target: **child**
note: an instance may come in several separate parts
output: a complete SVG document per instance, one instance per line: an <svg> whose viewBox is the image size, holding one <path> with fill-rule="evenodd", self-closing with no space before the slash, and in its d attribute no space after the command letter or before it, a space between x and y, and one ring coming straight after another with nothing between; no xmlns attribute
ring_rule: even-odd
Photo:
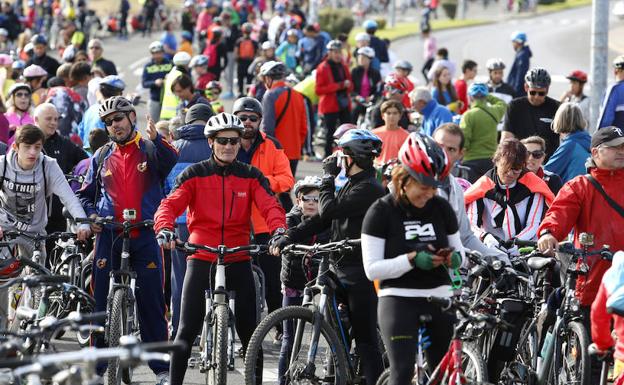
<svg viewBox="0 0 624 385"><path fill-rule="evenodd" d="M180 45L178 49L178 52L186 52L191 56L193 56L193 49L192 45L193 35L190 31L183 31L181 34L181 41Z"/></svg>
<svg viewBox="0 0 624 385"><path fill-rule="evenodd" d="M213 73L208 71L208 66L209 58L204 55L197 55L193 57L190 63L190 68L194 71L195 75L195 89L201 93L205 93L206 88L208 83L216 79Z"/></svg>
<svg viewBox="0 0 624 385"><path fill-rule="evenodd" d="M206 87L205 94L206 98L208 99L216 115L217 114L224 112L224 107L222 101L218 100L222 90L221 86L219 82L215 80L208 82Z"/></svg>
<svg viewBox="0 0 624 385"><path fill-rule="evenodd" d="M286 34L287 39L280 44L276 51L276 55L286 66L292 73L296 72L298 64L297 59L298 35L298 31L295 29L289 29Z"/></svg>

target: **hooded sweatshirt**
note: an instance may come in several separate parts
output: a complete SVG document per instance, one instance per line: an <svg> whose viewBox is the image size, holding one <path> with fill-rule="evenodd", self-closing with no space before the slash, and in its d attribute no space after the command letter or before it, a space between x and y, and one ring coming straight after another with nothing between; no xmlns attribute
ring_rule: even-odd
<svg viewBox="0 0 624 385"><path fill-rule="evenodd" d="M578 131L570 134L560 142L560 145L550 158L544 167L544 169L560 176L564 184L578 175L586 174L585 162L590 156L591 136L585 131Z"/></svg>
<svg viewBox="0 0 624 385"><path fill-rule="evenodd" d="M48 220L48 203L46 199L53 194L57 195L63 204L74 218L85 218L86 215L78 199L74 194L65 178L63 172L55 159L41 154L38 159L36 165L30 170L24 170L17 164L17 154L13 149L5 156L0 156L0 179L2 183L0 193L0 227L4 230L20 230L33 234L45 234L45 230ZM85 229L89 225L82 225ZM44 179L44 167L45 169L45 182Z"/></svg>

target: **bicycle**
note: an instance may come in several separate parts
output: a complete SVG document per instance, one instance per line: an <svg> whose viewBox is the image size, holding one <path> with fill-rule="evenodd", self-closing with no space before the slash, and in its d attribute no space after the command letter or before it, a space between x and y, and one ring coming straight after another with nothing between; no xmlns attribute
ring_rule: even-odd
<svg viewBox="0 0 624 385"><path fill-rule="evenodd" d="M266 245L251 245L229 248L224 245L213 247L186 242L182 244L177 244L176 248L187 254L194 254L201 250L218 255L214 282L214 289L205 290L205 314L200 343L201 352L198 365L200 372L205 374L207 384L226 385L227 370L233 370L234 366L235 317L234 310L234 297L227 291L226 282L226 272L225 255L241 252L248 252L252 255L266 251Z"/></svg>
<svg viewBox="0 0 624 385"><path fill-rule="evenodd" d="M498 324L508 325L505 322L491 315L471 312L469 303L450 298L429 297L428 301L441 307L445 311L459 314L462 318L454 327L449 349L437 366L431 371L424 356L423 333L419 332L418 341L419 348L417 353L413 383L420 385L437 385L441 384L456 385L471 383L487 383L487 375L484 361L474 349L463 343L463 334L470 325L475 324L482 328L489 324L493 325ZM392 366L383 372L377 381L377 385L388 385ZM424 320L431 321L430 317Z"/></svg>
<svg viewBox="0 0 624 385"><path fill-rule="evenodd" d="M262 361L262 372L266 373L283 372L284 378L277 376L263 379L262 381L294 383L301 381L341 384L360 382L358 357L351 352L351 337L349 333L348 310L338 302L338 298L345 298L341 284L336 275L330 269L330 255L335 252L338 256L359 244L360 240L344 240L325 244L305 245L294 244L286 246L281 253L295 253L299 255L315 255L319 257L317 278L307 283L303 293L302 305L284 307L273 312L262 320L252 335L245 357L244 375L246 384L252 385L257 383L258 363ZM294 332L291 345L282 346L276 351L271 333L277 325L292 321ZM287 357L286 368L266 369L268 363L275 363L285 352ZM319 296L318 301L314 301L315 296Z"/></svg>
<svg viewBox="0 0 624 385"><path fill-rule="evenodd" d="M139 335L139 330L135 292L136 286L136 274L130 266L130 234L132 230L149 228L153 227L153 220L136 221L136 209L124 209L122 213L123 222L115 222L112 217L100 218L77 218L75 222L107 226L121 230L122 246L120 268L110 272L109 291L107 298L107 322L105 328L105 339L110 347L119 346L120 337L128 335ZM108 384L117 385L122 381L130 385L133 374L132 367L123 368L118 359L114 358L108 362Z"/></svg>

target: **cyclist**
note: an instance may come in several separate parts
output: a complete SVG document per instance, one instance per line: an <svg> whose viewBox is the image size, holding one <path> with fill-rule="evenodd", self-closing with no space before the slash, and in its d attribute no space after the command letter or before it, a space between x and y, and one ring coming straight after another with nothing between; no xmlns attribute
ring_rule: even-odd
<svg viewBox="0 0 624 385"><path fill-rule="evenodd" d="M248 244L251 232L250 223L252 202L258 206L272 234L284 234L285 214L270 189L268 181L259 170L236 160L244 127L236 116L224 113L211 117L206 125L204 133L212 150L212 157L188 167L177 178L176 185L170 195L162 201L157 213L155 227L164 246L169 248L174 238L173 231L175 219L188 207L189 242L202 244L214 247L221 244L234 247ZM176 341L185 341L186 349L182 352L174 351L171 362L171 385L183 384L192 343L200 331L205 312L203 300L198 303L196 298L202 298L211 280L207 279L214 271L215 254L200 252L188 258L182 297L180 320ZM227 269L226 286L236 293L236 329L245 350L256 325L255 289L249 255L241 253L226 256ZM224 199L204 200L207 193Z"/></svg>
<svg viewBox="0 0 624 385"><path fill-rule="evenodd" d="M563 183L559 175L544 169L543 165L545 156L545 143L544 139L538 136L531 136L520 141L526 147L528 156L527 161L527 169L535 174L546 182L549 188L556 197Z"/></svg>
<svg viewBox="0 0 624 385"><path fill-rule="evenodd" d="M526 74L525 81L525 92L526 96L518 97L511 102L508 107L505 118L503 130L501 134L501 141L511 138L523 139L530 136L537 135L543 138L546 142L546 155L548 159L551 156L559 145L559 140L558 135L551 130L551 124L554 116L560 104L558 101L547 96L551 82L551 78L549 74L544 68L533 68Z"/></svg>
<svg viewBox="0 0 624 385"><path fill-rule="evenodd" d="M56 195L73 217L85 218L84 211L68 184L62 171L55 159L47 156L42 153L45 137L44 131L33 125L27 124L20 127L15 134L15 140L8 153L0 158L0 240L4 231L19 230L34 235L43 235L48 221L48 200L51 195ZM4 248L0 256L0 278L10 277L18 275L21 269L21 264L8 254L8 249ZM15 241L18 247L18 255L31 255L33 251L33 242L20 236ZM0 313L4 313L8 309L7 298L7 290L1 290L0 295ZM86 240L90 233L88 226L80 225L78 229L79 239ZM7 319L5 314L1 314L0 318L4 323ZM45 250L43 246L41 252L45 257Z"/></svg>
<svg viewBox="0 0 624 385"><path fill-rule="evenodd" d="M462 164L470 169L470 174L469 181L473 183L488 170L492 168L492 163L491 158L496 150L498 138L497 126L505 114L507 107L503 100L489 94L488 87L483 83L472 83L468 89L468 94L471 103L470 109L463 114L460 122L460 126L464 132L465 142L465 153Z"/></svg>
<svg viewBox="0 0 624 385"><path fill-rule="evenodd" d="M382 81L379 71L372 68L371 63L375 56L374 50L370 47L362 47L357 50L357 66L351 70L351 75L353 83L353 87L352 98L353 102L352 121L356 123L360 115L363 115L367 112L364 103L374 103L381 97Z"/></svg>
<svg viewBox="0 0 624 385"><path fill-rule="evenodd" d="M394 72L397 77L404 79L407 85L406 93L404 93L402 102L405 108L410 108L411 106L408 94L414 89L414 83L408 78L413 69L412 65L409 61L403 60L398 60L393 66Z"/></svg>
<svg viewBox="0 0 624 385"><path fill-rule="evenodd" d="M26 64L27 67L33 64L37 65L45 69L48 75L48 78L55 76L57 70L59 66L59 62L47 54L48 42L47 38L42 34L36 34L31 38L30 42L33 46L33 56Z"/></svg>
<svg viewBox="0 0 624 385"><path fill-rule="evenodd" d="M284 194L290 205L283 204L284 208L291 207L289 192L295 183L290 167L288 158L276 139L259 130L262 117L262 105L255 98L245 97L235 101L232 110L233 115L237 116L245 128L241 137L241 147L237 155L237 160L243 163L251 165L259 169L268 180L271 190L276 194ZM269 313L279 308L282 302L280 291L279 276L280 264L279 260L271 256L259 255L257 261L265 276L266 300ZM270 239L269 227L264 220L258 207L254 203L251 217L255 244L267 244Z"/></svg>
<svg viewBox="0 0 624 385"><path fill-rule="evenodd" d="M153 121L149 118L146 132L149 138L145 140L137 130L136 112L129 100L117 95L102 102L99 112L108 132L111 142L98 150L93 156L85 182L77 193L89 218L112 216L119 222L123 221L122 215L123 209L136 209L138 220L152 219L158 204L163 197L162 184L178 158L177 153L157 132ZM152 229L142 229L131 234L130 252L132 256L130 263L137 276L137 287L136 291L141 338L145 342L168 340L163 287L162 255ZM109 289L109 272L119 264L122 244L117 230L106 226L91 225L92 230L97 233L95 253L93 264L93 289L96 302L95 311L105 311L107 307L107 297ZM150 367L161 382L166 380L168 368L165 362L150 362ZM102 335L95 338L95 346L105 346ZM98 366L98 373L103 374L106 364Z"/></svg>
<svg viewBox="0 0 624 385"><path fill-rule="evenodd" d="M614 59L613 64L616 83L609 88L602 102L598 127L615 126L624 129L624 62L624 55L620 55Z"/></svg>
<svg viewBox="0 0 624 385"><path fill-rule="evenodd" d="M149 51L152 59L144 66L142 76L142 87L150 89L150 96L148 104L148 110L150 115L153 120L157 121L160 115L163 87L166 75L170 72L173 67L173 63L165 57L164 46L160 41L155 41L149 44Z"/></svg>
<svg viewBox="0 0 624 385"><path fill-rule="evenodd" d="M489 92L493 95L503 100L507 104L515 97L515 90L508 84L503 81L504 70L506 66L502 60L497 58L491 58L486 62L486 66L489 76L487 84Z"/></svg>
<svg viewBox="0 0 624 385"><path fill-rule="evenodd" d="M404 108L401 102L394 100L387 100L381 104L381 111L385 124L372 130L372 132L380 138L384 144L379 156L375 161L376 166L379 167L392 159L397 158L398 153L400 148L409 135L407 130L399 125L399 121L402 115Z"/></svg>
<svg viewBox="0 0 624 385"><path fill-rule="evenodd" d="M180 101L171 88L173 81L183 74L188 74L189 72L188 66L192 58L187 52L178 52L173 57L173 67L165 76L162 91L162 99L160 115L160 120L168 120L176 116L177 108L180 103Z"/></svg>
<svg viewBox="0 0 624 385"><path fill-rule="evenodd" d="M624 250L624 241L620 231L624 223L624 192L621 187L624 180L624 133L616 126L601 128L592 136L591 147L591 158L588 162L589 175L596 181L596 185L585 175L578 176L566 183L560 191L538 229L539 238L537 247L544 253L551 254L556 250L558 241L565 239L573 228L575 247L580 248L579 235L584 232L593 234L595 247L610 246L611 250ZM608 261L603 260L599 257L590 257L586 262L590 268L588 275L579 276L576 285L576 295L586 316L585 323L589 319L588 315L590 307L595 298L603 275L610 265ZM615 206L607 202L606 196L613 200ZM596 186L600 187L604 193L598 190Z"/></svg>
<svg viewBox="0 0 624 385"><path fill-rule="evenodd" d="M449 297L453 294L448 268L460 268L463 250L460 238L458 224L454 211L446 200L435 195L438 187L445 183L452 166L444 151L429 137L422 134L412 133L400 149L399 158L401 165L393 169L392 176L394 192L376 201L367 212L362 227L362 254L366 276L371 280L380 280L378 315L380 329L388 355L391 371L389 385L411 384L414 374L414 365L418 345L416 340L420 325L419 316L427 314L432 316L432 322L428 324L427 330L431 343L426 352L430 367L435 368L446 352L452 336L453 317L427 301L428 296Z"/></svg>
<svg viewBox="0 0 624 385"><path fill-rule="evenodd" d="M385 194L385 190L376 179L373 159L380 154L382 141L367 129L353 129L346 132L338 141L343 150L334 154L323 161L323 174L320 192L319 205L320 224L316 221L305 221L301 226L302 236L313 236L331 225L331 240L358 239L361 234L362 221L367 210L374 201ZM362 360L362 367L368 384L375 383L382 370L382 362L377 340L377 317L375 312L377 300L373 285L366 277L361 258L361 249L357 248L336 263L337 274L345 288L347 295L347 303L358 353ZM348 183L336 193L335 179L343 167L348 177ZM279 256L279 250L290 241L286 236L277 240L270 252Z"/></svg>
<svg viewBox="0 0 624 385"><path fill-rule="evenodd" d="M526 240L536 239L539 222L547 209L552 203L554 196L544 181L526 169L527 155L527 149L521 142L515 139L509 139L501 142L493 156L494 168L490 170L465 192L465 201L469 218L475 232L488 247L498 247L501 240L505 241L514 238ZM508 250L515 253L516 249Z"/></svg>
<svg viewBox="0 0 624 385"><path fill-rule="evenodd" d="M208 83L215 79L214 73L208 72L208 66L209 58L202 54L194 56L191 60L189 66L194 72L196 79L194 85L195 89L205 96L205 91Z"/></svg>
<svg viewBox="0 0 624 385"><path fill-rule="evenodd" d="M525 76L530 67L530 60L532 53L528 45L526 45L527 39L526 33L518 31L514 31L511 36L512 45L515 52L515 58L507 78L507 82L514 90L516 96L521 96L524 92L524 84Z"/></svg>
<svg viewBox="0 0 624 385"><path fill-rule="evenodd" d="M222 92L222 88L220 83L216 80L211 80L206 86L205 93L204 91L206 97L210 103L212 107L214 113L217 114L224 112L224 107L223 103L219 99Z"/></svg>
<svg viewBox="0 0 624 385"><path fill-rule="evenodd" d="M384 79L383 97L373 109L371 113L371 128L382 127L385 123L382 116L381 109L381 105L388 100L395 100L402 103L404 95L406 94L409 87L406 78L400 77L395 74L390 74ZM410 121L407 109L403 109L399 122L399 126L407 130L409 129Z"/></svg>
<svg viewBox="0 0 624 385"><path fill-rule="evenodd" d="M378 28L378 23L374 20L370 19L365 21L364 21L362 26L365 31L370 37L369 46L375 50L375 56L379 61L373 64L375 69L379 70L382 63L388 63L389 59L388 48L385 42L375 35Z"/></svg>
<svg viewBox="0 0 624 385"><path fill-rule="evenodd" d="M560 99L560 103L570 102L579 106L582 112L584 118L588 123L590 120L590 97L583 92L584 87L587 82L588 78L586 73L580 70L575 70L566 77L570 82L570 88L564 93Z"/></svg>
<svg viewBox="0 0 624 385"><path fill-rule="evenodd" d="M422 123L421 128L422 132L428 135L432 135L436 128L443 124L452 122L453 116L450 110L445 106L440 104L433 98L430 90L426 87L417 87L410 95L413 108L422 115Z"/></svg>
<svg viewBox="0 0 624 385"><path fill-rule="evenodd" d="M196 104L205 104L210 106L210 102L197 90L195 90L191 76L187 74L182 74L173 81L171 85L171 91L179 98L180 102L176 111L176 115L183 116L189 108Z"/></svg>

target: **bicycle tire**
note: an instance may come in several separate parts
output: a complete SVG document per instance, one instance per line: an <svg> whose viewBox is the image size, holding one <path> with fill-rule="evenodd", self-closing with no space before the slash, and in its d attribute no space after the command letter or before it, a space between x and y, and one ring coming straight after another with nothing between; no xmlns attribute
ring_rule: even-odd
<svg viewBox="0 0 624 385"><path fill-rule="evenodd" d="M214 308L212 324L212 340L211 365L205 373L206 385L226 385L228 366L228 329L229 309L227 305L220 304Z"/></svg>
<svg viewBox="0 0 624 385"><path fill-rule="evenodd" d="M387 385L389 382L390 376L390 372L391 374L390 368L388 368L384 370L379 377L376 383L376 385Z"/></svg>
<svg viewBox="0 0 624 385"><path fill-rule="evenodd" d="M589 338L586 329L582 323L577 321L572 321L567 324L564 330L564 334L561 338L563 343L558 348L561 350L555 356L557 361L553 362L555 384L589 385L591 373L590 366L590 358L587 349L589 345ZM564 365L569 362L567 353L571 354L575 364L573 371L568 371Z"/></svg>
<svg viewBox="0 0 624 385"><path fill-rule="evenodd" d="M297 306L289 306L277 310L271 313L261 321L253 333L247 348L244 363L244 380L246 385L256 385L256 363L259 357L263 342L268 334L278 325L282 325L285 320L301 320L311 324L315 317L313 311L308 308ZM330 345L332 356L328 357L334 360L334 377L333 385L345 385L347 382L347 359L344 348L334 330L327 321L323 319L321 325L321 334ZM291 383L297 380L290 378ZM318 380L324 384L329 382ZM322 368L322 364L316 366Z"/></svg>
<svg viewBox="0 0 624 385"><path fill-rule="evenodd" d="M462 367L466 376L467 384L472 384L487 383L487 375L486 364L482 357L469 345L463 343L462 348ZM472 367L474 371L474 375L472 377L468 377L466 369L467 367L464 363L464 357L468 358Z"/></svg>
<svg viewBox="0 0 624 385"><path fill-rule="evenodd" d="M125 289L117 289L113 294L113 298L110 307L109 315L108 338L108 343L109 347L115 347L119 346L119 338L125 334L125 327L127 316L127 307L128 297ZM122 378L122 370L118 359L112 359L108 361L108 385L120 385Z"/></svg>

